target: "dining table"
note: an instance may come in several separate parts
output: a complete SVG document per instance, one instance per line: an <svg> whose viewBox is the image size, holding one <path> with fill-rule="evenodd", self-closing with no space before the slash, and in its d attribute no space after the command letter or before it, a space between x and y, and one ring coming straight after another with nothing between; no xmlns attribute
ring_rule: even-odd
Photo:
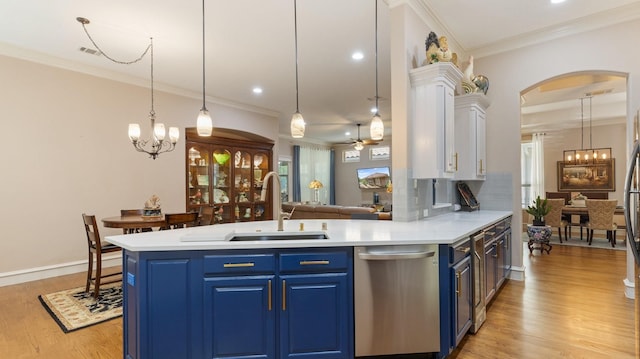
<svg viewBox="0 0 640 359"><path fill-rule="evenodd" d="M158 216L129 215L128 215L123 216L116 216L104 218L102 220L104 227L111 228L119 228L128 230L143 229L149 229L162 227L166 224L164 215Z"/></svg>
<svg viewBox="0 0 640 359"><path fill-rule="evenodd" d="M588 211L586 206L579 206L565 205L562 209L562 214L567 215L588 215ZM622 206L617 206L614 212L614 215L623 215L624 213L624 207Z"/></svg>

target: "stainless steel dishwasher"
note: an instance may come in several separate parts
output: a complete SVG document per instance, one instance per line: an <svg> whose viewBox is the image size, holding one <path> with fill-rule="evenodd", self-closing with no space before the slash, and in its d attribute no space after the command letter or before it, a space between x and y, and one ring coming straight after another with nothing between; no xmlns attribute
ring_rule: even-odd
<svg viewBox="0 0 640 359"><path fill-rule="evenodd" d="M354 253L355 316L356 356L364 356L439 352L440 339L438 265L437 245L402 245L400 246L382 246L356 247Z"/></svg>

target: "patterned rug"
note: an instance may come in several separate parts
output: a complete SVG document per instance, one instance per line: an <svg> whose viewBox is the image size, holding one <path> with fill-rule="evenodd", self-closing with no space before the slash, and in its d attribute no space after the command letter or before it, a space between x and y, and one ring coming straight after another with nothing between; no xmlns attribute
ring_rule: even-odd
<svg viewBox="0 0 640 359"><path fill-rule="evenodd" d="M98 298L94 299L90 294L85 292L85 287L80 287L43 295L39 295L38 298L44 307L65 333L70 332L93 325L122 316L122 306L123 302L122 283L113 283L101 287Z"/></svg>
<svg viewBox="0 0 640 359"><path fill-rule="evenodd" d="M626 250L626 241L619 237L616 242L616 246L612 247L611 245L605 237L603 233L599 235L594 235L591 246L588 245L586 238L586 234L583 234L583 239L581 242L579 232L580 231L572 233L572 237L570 240L566 241L563 234L563 243L560 243L557 234L557 229L555 233L550 239L550 244L554 246L556 245L577 246L581 247L596 248L618 250ZM523 242L528 242L528 236L525 231L522 235Z"/></svg>

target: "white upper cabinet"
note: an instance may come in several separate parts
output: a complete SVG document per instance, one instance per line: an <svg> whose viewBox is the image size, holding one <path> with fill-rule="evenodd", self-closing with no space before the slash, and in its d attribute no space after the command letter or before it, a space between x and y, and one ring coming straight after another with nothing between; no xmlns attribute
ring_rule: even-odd
<svg viewBox="0 0 640 359"><path fill-rule="evenodd" d="M412 163L413 169L413 178L453 178L458 167L455 143L454 98L455 89L462 77L461 71L453 64L446 62L441 62L410 70L410 77L412 97L412 110L410 122Z"/></svg>
<svg viewBox="0 0 640 359"><path fill-rule="evenodd" d="M487 97L482 93L473 93L455 97L455 143L458 156L458 170L455 175L455 180L484 180L486 176L487 161L486 160L486 110L490 103Z"/></svg>

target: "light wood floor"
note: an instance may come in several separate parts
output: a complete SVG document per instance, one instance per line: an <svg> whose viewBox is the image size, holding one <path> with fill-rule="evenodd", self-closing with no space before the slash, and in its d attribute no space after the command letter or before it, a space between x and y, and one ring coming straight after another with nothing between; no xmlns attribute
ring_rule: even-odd
<svg viewBox="0 0 640 359"><path fill-rule="evenodd" d="M544 359L565 358L635 358L634 302L624 297L622 280L625 276L626 255L624 251L563 246L555 245L550 255L541 255L537 252L532 258L525 250L526 281L508 281L488 309L488 318L478 334L466 336L460 349L453 353L449 358L492 358ZM122 321L117 319L65 335L37 300L38 295L83 285L84 274L75 274L0 288L0 358L66 358L122 358Z"/></svg>

